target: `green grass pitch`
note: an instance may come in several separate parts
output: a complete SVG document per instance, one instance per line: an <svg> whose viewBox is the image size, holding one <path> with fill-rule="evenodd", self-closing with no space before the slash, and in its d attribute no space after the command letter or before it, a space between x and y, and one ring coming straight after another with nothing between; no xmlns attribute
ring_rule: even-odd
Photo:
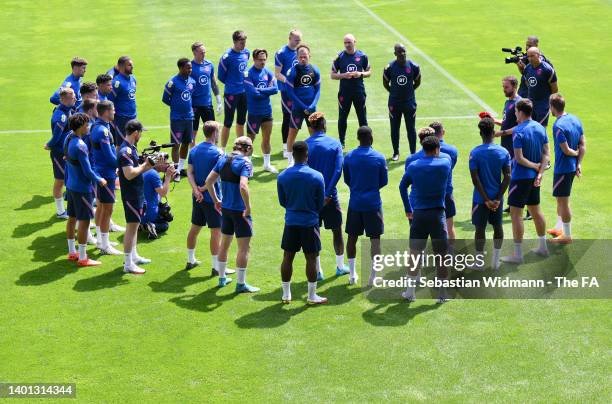
<svg viewBox="0 0 612 404"><path fill-rule="evenodd" d="M351 31L370 58L374 75L366 81L368 114L375 134L375 147L389 157L391 150L381 69L393 58L392 47L402 34L499 114L504 102L500 78L517 70L504 64L500 47L522 45L527 34L539 34L543 51L554 63L570 111L582 118L588 142L583 179L574 183L574 238L607 238L612 227L608 128L612 63L611 2L582 0L552 1L363 1L363 6L353 1L115 1L98 2L5 0L0 18L0 148L2 225L0 231L0 382L76 382L78 398L85 402L342 401L472 401L609 402L611 375L610 302L606 300L457 300L441 306L428 299L409 305L398 302L374 304L363 297L358 286L348 287L346 278L325 280L319 291L331 301L326 307L306 308L303 260L297 259L294 280L294 304L280 305L280 238L284 218L276 199L275 176L261 172L261 158L255 158L256 173L251 183L255 236L252 242L248 279L263 290L260 294L235 296L230 288L218 291L208 272L207 232L202 233L197 253L205 265L189 274L181 270L185 262L185 240L189 224L191 200L187 182L180 183L168 197L176 215L168 234L153 243L140 242L138 252L154 260L144 277L121 276L122 257L103 257L101 267L79 270L66 260L65 223L54 219L49 158L42 146L49 136L50 95L69 72L69 58L78 55L88 58L86 81L111 67L120 54L131 54L135 64L139 118L151 128L145 140L168 141L169 111L161 102L162 86L175 72L177 58L191 55L189 45L202 39L214 64L231 42L231 31L240 28L248 33L248 48L263 47L272 52L284 45L290 28L300 28L323 77L320 107L332 121L337 118L337 83L329 79L330 62L342 46L342 35ZM447 141L459 147L460 156L454 175L458 237L473 237L469 217L472 190L467 165L468 151L480 142L474 117L484 108L409 46L409 56L422 66L423 83L417 92L419 127L440 116L447 127ZM402 161L389 164L390 183L383 193L387 238L408 238L408 229L397 188L408 146L402 137ZM335 267L330 232L323 232L322 260L328 277ZM556 219L549 172L543 186L543 207L549 223ZM280 169L286 166L280 154L280 128L273 131L274 161ZM356 146L354 114L348 130L348 148ZM342 183L338 192L345 212L348 199L347 187ZM280 120L279 96L273 98L275 117ZM526 237L535 237L533 225L527 222ZM123 224L120 203L114 216ZM329 124L329 134L336 135L335 121Z"/></svg>

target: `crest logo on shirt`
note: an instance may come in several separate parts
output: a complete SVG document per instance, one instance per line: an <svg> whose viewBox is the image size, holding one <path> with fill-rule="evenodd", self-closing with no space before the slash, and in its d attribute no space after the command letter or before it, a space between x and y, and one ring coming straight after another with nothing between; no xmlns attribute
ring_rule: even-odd
<svg viewBox="0 0 612 404"><path fill-rule="evenodd" d="M246 70L247 64L245 62L241 62L239 66L239 70L240 72L244 72Z"/></svg>
<svg viewBox="0 0 612 404"><path fill-rule="evenodd" d="M537 69L536 72L537 75L541 75L542 71L542 69Z"/></svg>
<svg viewBox="0 0 612 404"><path fill-rule="evenodd" d="M535 87L537 84L537 80L534 76L528 78L528 83L530 87Z"/></svg>
<svg viewBox="0 0 612 404"><path fill-rule="evenodd" d="M117 79L114 83L114 87L117 88L119 88L120 84L120 83Z"/></svg>
<svg viewBox="0 0 612 404"><path fill-rule="evenodd" d="M182 92L181 95L182 100L187 101L189 101L191 98L191 92L187 90L186 90Z"/></svg>
<svg viewBox="0 0 612 404"><path fill-rule="evenodd" d="M209 71L210 73L210 68L211 67L207 66L203 68L204 72L208 73Z"/></svg>
<svg viewBox="0 0 612 404"><path fill-rule="evenodd" d="M193 88L193 84L192 83L188 83L187 85L187 89L190 90L194 89Z"/></svg>
<svg viewBox="0 0 612 404"><path fill-rule="evenodd" d="M259 89L263 89L267 88L267 83L263 81L260 81L257 85L256 87Z"/></svg>
<svg viewBox="0 0 612 404"><path fill-rule="evenodd" d="M64 122L66 121L66 115L62 115L61 117L61 121Z"/></svg>
<svg viewBox="0 0 612 404"><path fill-rule="evenodd" d="M302 75L300 79L300 83L305 86L310 85L312 82L312 77L309 75Z"/></svg>
<svg viewBox="0 0 612 404"><path fill-rule="evenodd" d="M357 62L359 62L361 59L362 58L358 56L357 58L356 56L354 60Z"/></svg>
<svg viewBox="0 0 612 404"><path fill-rule="evenodd" d="M208 77L209 76L203 75L199 77L198 80L199 83L204 86L208 85L209 80Z"/></svg>
<svg viewBox="0 0 612 404"><path fill-rule="evenodd" d="M135 94L136 90L134 89L133 89L129 91L128 95L129 99L135 99Z"/></svg>
<svg viewBox="0 0 612 404"><path fill-rule="evenodd" d="M396 81L398 85L403 86L407 84L408 80L406 76L402 75L401 75L397 77Z"/></svg>
<svg viewBox="0 0 612 404"><path fill-rule="evenodd" d="M412 73L411 72L411 70L410 66L406 66L405 68L405 72L408 74Z"/></svg>
<svg viewBox="0 0 612 404"><path fill-rule="evenodd" d="M357 70L357 66L354 64L349 64L347 67L347 72L356 72Z"/></svg>
<svg viewBox="0 0 612 404"><path fill-rule="evenodd" d="M66 87L70 88L72 83L70 82L65 82L64 85L64 87Z"/></svg>

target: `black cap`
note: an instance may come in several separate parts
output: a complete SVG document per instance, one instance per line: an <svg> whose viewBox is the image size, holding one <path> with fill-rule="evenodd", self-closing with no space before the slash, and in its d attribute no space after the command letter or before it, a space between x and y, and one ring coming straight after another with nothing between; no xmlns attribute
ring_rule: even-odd
<svg viewBox="0 0 612 404"><path fill-rule="evenodd" d="M125 133L129 135L130 134L136 131L145 131L147 130L138 119L134 119L127 121L125 128Z"/></svg>

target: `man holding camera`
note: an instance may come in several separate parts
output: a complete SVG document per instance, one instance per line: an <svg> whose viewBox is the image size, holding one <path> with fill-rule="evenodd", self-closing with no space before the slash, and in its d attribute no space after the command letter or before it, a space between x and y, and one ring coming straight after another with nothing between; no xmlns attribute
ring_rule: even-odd
<svg viewBox="0 0 612 404"><path fill-rule="evenodd" d="M168 164L165 158L162 164L156 165L155 169L146 171L143 175L143 179L145 206L145 213L142 218L141 223L148 234L149 239L157 238L159 233L167 231L169 227L169 221L167 217L163 217L163 212L160 211L159 206L162 197L166 197L168 193L170 183L176 171L173 164ZM164 172L165 174L163 182L160 178L158 172Z"/></svg>
<svg viewBox="0 0 612 404"><path fill-rule="evenodd" d="M252 164L249 158L253 151L251 138L244 136L239 136L235 141L232 152L221 157L206 179L206 188L217 209L221 209L222 214L221 241L218 258L219 287L224 287L233 280L226 277L227 254L234 235L237 239L238 248L236 260L237 281L236 293L247 293L258 292L259 288L246 284L246 274L252 229L251 209L248 182L253 172ZM214 186L220 177L221 179L223 199L221 201Z"/></svg>
<svg viewBox="0 0 612 404"><path fill-rule="evenodd" d="M136 249L138 229L142 218L144 206L144 185L143 174L155 166L151 159L147 159L140 164L136 145L145 129L138 120L134 119L127 122L125 129L125 139L119 150L118 160L121 195L125 213L126 223L126 229L124 237L124 272L140 275L147 272L137 265L150 263L152 261L139 256Z"/></svg>
<svg viewBox="0 0 612 404"><path fill-rule="evenodd" d="M193 136L193 126L194 112L192 106L192 94L195 88L195 80L191 77L192 67L191 62L186 58L182 58L177 61L179 73L173 77L166 83L161 101L170 107L170 142L174 144L172 151L172 158L174 163L178 162L178 169L179 175L175 175L175 181L180 181L181 175L186 176L184 168L188 152Z"/></svg>

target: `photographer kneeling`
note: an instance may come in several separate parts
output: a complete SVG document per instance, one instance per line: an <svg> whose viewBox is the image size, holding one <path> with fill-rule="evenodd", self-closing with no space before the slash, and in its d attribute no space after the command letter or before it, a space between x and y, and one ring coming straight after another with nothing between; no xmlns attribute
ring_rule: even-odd
<svg viewBox="0 0 612 404"><path fill-rule="evenodd" d="M143 175L145 207L145 213L141 221L141 227L148 235L148 239L154 239L158 237L158 233L166 232L169 227L169 222L173 220L169 205L166 203L160 207L161 198L167 196L170 184L176 172L173 164L168 164L165 159L163 163L156 165L155 169L147 171ZM165 172L163 182L160 178L158 172Z"/></svg>

